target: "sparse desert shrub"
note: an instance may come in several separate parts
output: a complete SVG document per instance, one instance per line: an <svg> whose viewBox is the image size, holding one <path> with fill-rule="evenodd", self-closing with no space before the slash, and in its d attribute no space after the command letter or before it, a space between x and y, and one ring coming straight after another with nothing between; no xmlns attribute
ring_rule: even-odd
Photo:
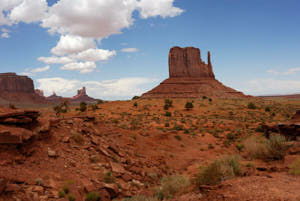
<svg viewBox="0 0 300 201"><path fill-rule="evenodd" d="M177 125L179 124L175 124L173 128L175 130L179 131L184 130L184 129L183 125L179 125L181 124Z"/></svg>
<svg viewBox="0 0 300 201"><path fill-rule="evenodd" d="M204 99L204 100L208 98L205 96L203 96L202 99Z"/></svg>
<svg viewBox="0 0 300 201"><path fill-rule="evenodd" d="M112 171L111 173L110 171L106 173L104 177L104 182L108 184L114 183L115 182L115 178L112 173Z"/></svg>
<svg viewBox="0 0 300 201"><path fill-rule="evenodd" d="M81 112L85 112L87 109L87 103L83 102L81 102L79 108L79 109Z"/></svg>
<svg viewBox="0 0 300 201"><path fill-rule="evenodd" d="M172 115L172 113L167 111L166 110L165 116L167 117L171 117Z"/></svg>
<svg viewBox="0 0 300 201"><path fill-rule="evenodd" d="M85 201L101 201L101 199L98 193L96 192L89 192L86 196Z"/></svg>
<svg viewBox="0 0 300 201"><path fill-rule="evenodd" d="M9 108L14 110L17 109L15 105L11 103L8 105Z"/></svg>
<svg viewBox="0 0 300 201"><path fill-rule="evenodd" d="M248 103L248 104L247 108L250 109L256 109L257 108L255 104L252 102Z"/></svg>
<svg viewBox="0 0 300 201"><path fill-rule="evenodd" d="M68 185L64 185L63 188L62 188L64 193L67 194L70 192L69 186Z"/></svg>
<svg viewBox="0 0 300 201"><path fill-rule="evenodd" d="M93 104L91 105L90 106L91 110L94 111L98 110L99 109L97 104Z"/></svg>
<svg viewBox="0 0 300 201"><path fill-rule="evenodd" d="M61 113L67 113L69 109L69 102L67 101L63 101L63 102L53 107L53 110L56 112L56 116L60 116Z"/></svg>
<svg viewBox="0 0 300 201"><path fill-rule="evenodd" d="M104 101L100 99L97 101L97 104L102 104L106 101Z"/></svg>
<svg viewBox="0 0 300 201"><path fill-rule="evenodd" d="M175 195L179 193L184 193L190 185L190 180L187 178L183 176L170 176L162 178L160 186L156 191L156 197L160 200L173 198L172 197Z"/></svg>
<svg viewBox="0 0 300 201"><path fill-rule="evenodd" d="M286 141L284 137L278 134L275 135L271 135L270 138L271 139L252 137L248 138L244 143L245 147L245 149L250 157L254 159L261 159L265 161L279 160L283 160L285 158L287 147Z"/></svg>
<svg viewBox="0 0 300 201"><path fill-rule="evenodd" d="M64 198L65 196L65 192L63 191L59 191L58 194L59 199L60 198Z"/></svg>
<svg viewBox="0 0 300 201"><path fill-rule="evenodd" d="M188 101L187 103L186 101L185 107L188 111L189 110L193 108L194 107L193 103Z"/></svg>
<svg viewBox="0 0 300 201"><path fill-rule="evenodd" d="M270 112L271 110L271 109L268 105L265 109L265 112Z"/></svg>
<svg viewBox="0 0 300 201"><path fill-rule="evenodd" d="M169 99L165 99L165 102L164 109L167 110L171 107L173 107L173 101Z"/></svg>
<svg viewBox="0 0 300 201"><path fill-rule="evenodd" d="M175 135L174 138L180 141L182 140L181 136L179 135Z"/></svg>
<svg viewBox="0 0 300 201"><path fill-rule="evenodd" d="M75 201L76 199L74 195L70 194L68 194L68 197L69 201Z"/></svg>
<svg viewBox="0 0 300 201"><path fill-rule="evenodd" d="M135 196L131 198L126 198L121 201L160 201L156 198L152 197L147 197L142 195L138 195L136 196Z"/></svg>
<svg viewBox="0 0 300 201"><path fill-rule="evenodd" d="M137 101L136 103L135 101L133 104L134 107L137 107L138 105Z"/></svg>
<svg viewBox="0 0 300 201"><path fill-rule="evenodd" d="M35 180L36 184L36 185L43 186L44 183L42 178L38 178Z"/></svg>
<svg viewBox="0 0 300 201"><path fill-rule="evenodd" d="M131 99L134 100L136 100L141 98L139 96L135 96Z"/></svg>
<svg viewBox="0 0 300 201"><path fill-rule="evenodd" d="M300 159L295 160L292 164L291 164L289 172L291 175L300 176Z"/></svg>
<svg viewBox="0 0 300 201"><path fill-rule="evenodd" d="M239 161L237 156L229 156L222 159L216 160L206 167L202 167L197 175L196 174L195 182L197 186L204 185L215 185L220 183L225 180L230 179L236 176L240 176L241 174L241 170Z"/></svg>
<svg viewBox="0 0 300 201"><path fill-rule="evenodd" d="M242 144L237 143L236 145L236 149L240 152L243 151L244 147L244 145Z"/></svg>
<svg viewBox="0 0 300 201"><path fill-rule="evenodd" d="M238 137L236 135L232 133L228 133L226 136L227 139L233 141Z"/></svg>
<svg viewBox="0 0 300 201"><path fill-rule="evenodd" d="M212 102L212 98L209 98L209 102Z"/></svg>
<svg viewBox="0 0 300 201"><path fill-rule="evenodd" d="M264 130L262 127L262 126L258 126L255 130L257 132L262 132L263 134Z"/></svg>

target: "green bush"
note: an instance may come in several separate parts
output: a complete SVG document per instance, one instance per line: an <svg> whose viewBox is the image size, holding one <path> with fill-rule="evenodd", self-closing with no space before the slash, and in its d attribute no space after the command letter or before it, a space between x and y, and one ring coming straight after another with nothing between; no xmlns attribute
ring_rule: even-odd
<svg viewBox="0 0 300 201"><path fill-rule="evenodd" d="M271 109L268 105L265 109L265 112L270 112L271 110Z"/></svg>
<svg viewBox="0 0 300 201"><path fill-rule="evenodd" d="M204 99L204 100L208 98L205 96L203 96L202 99Z"/></svg>
<svg viewBox="0 0 300 201"><path fill-rule="evenodd" d="M59 199L60 198L64 198L65 196L65 192L63 191L59 191L58 194Z"/></svg>
<svg viewBox="0 0 300 201"><path fill-rule="evenodd" d="M68 185L64 185L63 187L63 191L66 195L67 194L70 192L69 187Z"/></svg>
<svg viewBox="0 0 300 201"><path fill-rule="evenodd" d="M139 96L135 96L131 99L134 100L136 100L141 98Z"/></svg>
<svg viewBox="0 0 300 201"><path fill-rule="evenodd" d="M133 104L134 107L137 107L138 105L137 101L136 103L135 101Z"/></svg>
<svg viewBox="0 0 300 201"><path fill-rule="evenodd" d="M162 178L160 186L156 191L156 197L161 200L165 199L169 199L173 197L175 195L179 193L182 193L187 190L187 189L190 185L190 180L187 178L183 176L170 176Z"/></svg>
<svg viewBox="0 0 300 201"><path fill-rule="evenodd" d="M91 110L94 111L98 110L99 109L97 104L93 104L91 105L90 106Z"/></svg>
<svg viewBox="0 0 300 201"><path fill-rule="evenodd" d="M97 104L102 104L106 101L104 101L100 99L97 101Z"/></svg>
<svg viewBox="0 0 300 201"><path fill-rule="evenodd" d="M240 176L241 174L241 170L239 161L237 156L229 156L222 159L216 160L206 167L202 167L197 175L196 174L195 182L197 186L204 185L215 185L220 183L225 180L230 179L236 176Z"/></svg>
<svg viewBox="0 0 300 201"><path fill-rule="evenodd" d="M173 101L169 99L165 99L165 102L164 109L167 110L171 107L173 107Z"/></svg>
<svg viewBox="0 0 300 201"><path fill-rule="evenodd" d="M290 167L289 173L292 175L299 176L300 176L300 159L298 159L294 161Z"/></svg>
<svg viewBox="0 0 300 201"><path fill-rule="evenodd" d="M68 197L69 201L75 201L76 199L74 195L70 194L68 194Z"/></svg>
<svg viewBox="0 0 300 201"><path fill-rule="evenodd" d="M252 102L248 103L248 107L247 105L248 109L256 109L257 108L256 105Z"/></svg>
<svg viewBox="0 0 300 201"><path fill-rule="evenodd" d="M188 111L189 110L193 108L194 108L194 106L192 102L186 102L185 107Z"/></svg>
<svg viewBox="0 0 300 201"><path fill-rule="evenodd" d="M98 193L96 192L89 192L86 196L85 201L101 201L101 199Z"/></svg>
<svg viewBox="0 0 300 201"><path fill-rule="evenodd" d="M173 137L179 141L183 140L182 139L180 135L176 135Z"/></svg>
<svg viewBox="0 0 300 201"><path fill-rule="evenodd" d="M108 184L114 183L115 182L115 178L112 173L112 171L111 173L110 171L106 173L104 177L104 182Z"/></svg>
<svg viewBox="0 0 300 201"><path fill-rule="evenodd" d="M167 111L165 114L165 116L170 117L172 116L172 113Z"/></svg>
<svg viewBox="0 0 300 201"><path fill-rule="evenodd" d="M83 102L80 103L80 108L78 109L82 112L85 112L87 109L87 103Z"/></svg>
<svg viewBox="0 0 300 201"><path fill-rule="evenodd" d="M67 101L65 101L61 103L60 104L53 107L53 109L56 113L56 116L60 116L61 113L67 113L69 109L69 102Z"/></svg>

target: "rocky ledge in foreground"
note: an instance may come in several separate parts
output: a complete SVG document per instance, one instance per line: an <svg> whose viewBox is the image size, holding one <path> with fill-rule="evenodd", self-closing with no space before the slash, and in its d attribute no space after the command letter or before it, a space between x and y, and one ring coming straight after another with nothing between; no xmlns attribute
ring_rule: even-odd
<svg viewBox="0 0 300 201"><path fill-rule="evenodd" d="M0 112L0 144L20 144L30 139L34 134L32 130L31 129L36 122L37 122L37 118L40 116L39 112L35 111L17 110L1 109Z"/></svg>
<svg viewBox="0 0 300 201"><path fill-rule="evenodd" d="M270 124L264 125L262 126L264 130L265 130L267 134L274 133L279 133L283 135L290 140L295 140L300 139L300 110L297 110L295 115L292 117L290 121L282 123L276 124Z"/></svg>

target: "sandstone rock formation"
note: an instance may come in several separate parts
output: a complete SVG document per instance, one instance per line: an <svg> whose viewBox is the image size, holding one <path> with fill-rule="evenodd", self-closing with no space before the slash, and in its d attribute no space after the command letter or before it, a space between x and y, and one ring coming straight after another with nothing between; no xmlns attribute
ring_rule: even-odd
<svg viewBox="0 0 300 201"><path fill-rule="evenodd" d="M238 97L246 97L244 94L233 89L225 86L222 83L215 79L215 76L213 72L210 52L208 52L207 59L207 65L201 58L200 51L198 48L190 47L182 48L178 47L174 47L170 49L169 58L169 78L164 81L158 86L150 91L142 95L143 98L195 98L204 96L217 97L227 98Z"/></svg>
<svg viewBox="0 0 300 201"><path fill-rule="evenodd" d="M35 89L35 93L42 97L44 97L44 91L39 89Z"/></svg>
<svg viewBox="0 0 300 201"><path fill-rule="evenodd" d="M20 144L30 139L34 135L32 131L27 128L30 128L35 124L37 123L37 118L38 118L40 114L36 111L22 110L14 110L6 109L2 108L0 111L0 144Z"/></svg>
<svg viewBox="0 0 300 201"><path fill-rule="evenodd" d="M0 73L0 97L8 101L19 102L40 102L44 101L44 98L35 93L33 80L26 76L20 76L15 74L17 73Z"/></svg>
<svg viewBox="0 0 300 201"><path fill-rule="evenodd" d="M290 121L282 123L276 124L271 124L263 125L262 127L268 134L273 133L279 133L285 136L290 140L299 140L300 138L300 110L297 110L295 115L292 117Z"/></svg>
<svg viewBox="0 0 300 201"><path fill-rule="evenodd" d="M56 102L61 102L63 98L64 97L59 96L58 97L54 91L53 94L45 99L49 100L47 101Z"/></svg>
<svg viewBox="0 0 300 201"><path fill-rule="evenodd" d="M96 100L96 99L89 97L86 92L86 88L84 86L83 88L77 91L77 95L71 98L70 101L75 102L95 102Z"/></svg>

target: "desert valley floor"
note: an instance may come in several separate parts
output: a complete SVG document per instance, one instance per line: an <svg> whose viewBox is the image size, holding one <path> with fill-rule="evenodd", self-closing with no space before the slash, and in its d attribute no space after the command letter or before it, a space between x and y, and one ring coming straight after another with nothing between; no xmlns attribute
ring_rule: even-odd
<svg viewBox="0 0 300 201"><path fill-rule="evenodd" d="M288 136L286 141L269 131L265 125L272 127L281 122L288 122L300 107L300 99L266 99L261 98L233 99L212 99L204 97L196 99L137 99L129 101L118 101L106 102L88 106L86 111L80 111L80 106L70 106L67 112L55 113L52 107L30 108L40 113L36 121L31 115L26 116L23 109L1 108L0 121L1 133L6 132L8 137L19 140L17 144L0 144L0 201L17 201L80 200L98 200L98 194L102 201L115 199L128 201L153 200L191 201L202 200L225 200L232 201L257 200L280 201L278 200L300 201L300 166L300 147L299 136L292 139ZM17 138L18 128L30 133L27 138ZM193 107L189 109L185 107L188 101ZM32 123L28 119L33 118Z"/></svg>

